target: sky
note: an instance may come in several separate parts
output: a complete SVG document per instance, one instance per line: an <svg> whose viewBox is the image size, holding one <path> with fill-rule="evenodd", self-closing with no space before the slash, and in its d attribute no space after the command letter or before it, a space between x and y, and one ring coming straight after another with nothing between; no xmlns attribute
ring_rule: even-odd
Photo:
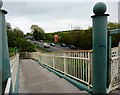
<svg viewBox="0 0 120 95"><path fill-rule="evenodd" d="M27 32L31 32L30 28L31 26L31 25L35 24L41 27L47 33L60 31L73 29L75 28L86 29L90 26L92 26L92 20L91 16L94 15L92 9L93 11L93 7L97 2L102 1L107 5L107 9L106 13L111 15L108 17L108 21L113 22L118 22L118 0L86 0L86 3L85 0L33 0L20 0L20 2L17 1L19 0L9 0L9 2L6 0L4 0L3 9L7 10L8 12L8 14L6 16L6 21L10 23L12 23L11 24L13 28L18 27L26 34Z"/></svg>

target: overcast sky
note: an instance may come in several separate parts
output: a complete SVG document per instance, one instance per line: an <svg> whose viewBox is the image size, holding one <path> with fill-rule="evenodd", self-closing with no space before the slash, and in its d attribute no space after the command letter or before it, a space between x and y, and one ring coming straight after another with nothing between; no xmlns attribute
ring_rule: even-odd
<svg viewBox="0 0 120 95"><path fill-rule="evenodd" d="M32 0L21 0L21 2L17 2L17 0L9 0L9 2L8 2L5 0L3 8L7 10L8 11L8 15L7 13L6 18L7 22L11 23L12 27L19 27L22 31L23 29L24 33L30 32L30 28L32 24L36 24L43 28L47 33L49 32L53 32L65 30L74 29L75 27L79 27L83 29L87 29L90 26L92 26L92 21L91 17L93 14L92 10L95 3L98 2L98 0L94 0L94 3L93 0L85 0L88 1L82 0L74 0L74 3L73 0L51 0L44 0L44 3L43 0L38 0L33 2ZM105 12L110 14L108 21L114 22L118 22L118 4L117 0L99 0L99 1L103 1L106 3L107 7L107 12ZM85 1L83 2L81 1ZM112 2L113 1L115 2Z"/></svg>

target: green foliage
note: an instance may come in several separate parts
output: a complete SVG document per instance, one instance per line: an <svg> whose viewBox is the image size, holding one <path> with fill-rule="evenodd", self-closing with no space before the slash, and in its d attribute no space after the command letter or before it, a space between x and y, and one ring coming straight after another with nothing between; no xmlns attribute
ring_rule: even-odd
<svg viewBox="0 0 120 95"><path fill-rule="evenodd" d="M24 35L23 31L22 31L18 28L14 28L13 30L10 24L11 23L7 23L6 28L7 28L8 42L9 49L10 53L10 57L12 55L15 47L17 47L18 51L22 52L25 51L31 52L35 51L35 46L29 42L28 43L24 37Z"/></svg>
<svg viewBox="0 0 120 95"><path fill-rule="evenodd" d="M64 31L61 36L60 34L60 42L65 43L68 45L72 44L76 46L81 49L91 49L92 47L92 31L88 29L89 30L75 30L72 32L68 32L64 33Z"/></svg>
<svg viewBox="0 0 120 95"><path fill-rule="evenodd" d="M112 35L112 47L116 47L119 43L120 39L120 33L118 34L116 34ZM109 22L108 25L108 29L110 30L120 28L120 24L116 23Z"/></svg>
<svg viewBox="0 0 120 95"><path fill-rule="evenodd" d="M116 23L108 22L108 29L110 30L120 28L120 24Z"/></svg>
<svg viewBox="0 0 120 95"><path fill-rule="evenodd" d="M6 28L12 30L11 24L7 22L6 23Z"/></svg>
<svg viewBox="0 0 120 95"><path fill-rule="evenodd" d="M14 35L17 37L23 38L24 36L24 34L22 30L21 30L17 27L13 29Z"/></svg>
<svg viewBox="0 0 120 95"><path fill-rule="evenodd" d="M32 25L31 28L32 33L35 40L43 40L45 36L45 33L43 29L37 25Z"/></svg>
<svg viewBox="0 0 120 95"><path fill-rule="evenodd" d="M64 31L52 33L47 33L45 34L44 30L40 27L37 25L32 25L31 28L32 33L27 33L26 36L34 36L35 40L44 40L49 42L53 42L54 40L54 35L58 35L59 39L58 41L60 41L57 43L64 43L68 45L72 44L76 46L80 49L92 49L92 27L87 28L89 29L83 30L78 30ZM35 51L36 47L37 46L33 45L29 42L28 42L25 40L23 32L18 28L11 29L13 28L11 27L10 23L7 23L7 26L8 42L9 47L13 47L12 48L16 47L20 50L18 51ZM116 47L118 44L120 40L120 33L118 34L116 34L112 36L112 47ZM109 22L108 25L108 30L119 28L120 28L120 24L116 23Z"/></svg>
<svg viewBox="0 0 120 95"><path fill-rule="evenodd" d="M34 52L35 50L35 46L29 42L28 43L25 39L17 38L16 41L16 46L19 50L21 52L27 51L30 52Z"/></svg>
<svg viewBox="0 0 120 95"><path fill-rule="evenodd" d="M18 38L19 38L23 39L24 37L23 31L22 31L18 28L14 28L13 31L11 27L10 29L11 25L9 24L7 24L6 28L7 28L8 42L8 46L11 47L16 47L16 43L17 45L16 40Z"/></svg>
<svg viewBox="0 0 120 95"><path fill-rule="evenodd" d="M120 33L118 34L116 34L112 35L112 47L117 47L119 43L120 39Z"/></svg>
<svg viewBox="0 0 120 95"><path fill-rule="evenodd" d="M49 42L54 41L54 37L53 34L49 33L48 33L46 34L45 35L45 40L47 41L51 41Z"/></svg>
<svg viewBox="0 0 120 95"><path fill-rule="evenodd" d="M11 48L10 46L9 51L9 57L11 57L15 55L15 48Z"/></svg>
<svg viewBox="0 0 120 95"><path fill-rule="evenodd" d="M53 38L56 33L59 37L59 43L64 43L68 45L72 44L76 46L80 49L84 49L89 50L87 49L92 49L92 27L87 28L89 29L83 30L77 30L79 29L75 30L68 31L64 31L52 33L45 34L47 35L47 39L51 40L52 42L53 40L52 36ZM112 47L114 47L118 46L118 44L120 40L120 33L118 34L116 34L112 36ZM108 30L120 28L120 24L116 23L109 22L108 25Z"/></svg>
<svg viewBox="0 0 120 95"><path fill-rule="evenodd" d="M34 34L28 33L24 36L34 36L32 35Z"/></svg>
<svg viewBox="0 0 120 95"><path fill-rule="evenodd" d="M8 46L11 47L15 47L15 42L16 38L13 31L11 29L7 29L8 41Z"/></svg>

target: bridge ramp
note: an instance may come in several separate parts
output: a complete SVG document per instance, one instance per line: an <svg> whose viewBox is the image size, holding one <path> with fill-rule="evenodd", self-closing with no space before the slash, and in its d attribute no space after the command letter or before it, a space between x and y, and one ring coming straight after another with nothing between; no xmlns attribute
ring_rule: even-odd
<svg viewBox="0 0 120 95"><path fill-rule="evenodd" d="M59 77L53 73L48 71L48 70L42 67L36 62L31 59L24 59L20 61L20 67L19 82L19 87L18 89L19 93L87 93L86 91L82 91L64 79Z"/></svg>

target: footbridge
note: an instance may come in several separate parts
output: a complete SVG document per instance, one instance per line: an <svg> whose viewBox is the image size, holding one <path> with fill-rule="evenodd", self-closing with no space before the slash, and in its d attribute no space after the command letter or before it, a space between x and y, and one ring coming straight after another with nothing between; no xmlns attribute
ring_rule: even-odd
<svg viewBox="0 0 120 95"><path fill-rule="evenodd" d="M107 29L107 18L110 14L105 14L106 9L106 5L104 3L100 2L94 6L93 11L95 15L92 16L93 22L93 50L68 51L58 52L51 52L47 53L37 52L16 52L16 53L13 57L9 58L7 39L7 35L5 25L5 14L7 14L8 13L4 10L0 9L0 37L3 40L0 40L0 94L22 93L72 93L76 93L80 94L81 93L94 94L99 93L103 95L105 95L112 92L120 89L120 46L113 48L111 48L111 42L112 34L120 33L120 29L108 30ZM2 7L1 5L0 3L0 8Z"/></svg>

